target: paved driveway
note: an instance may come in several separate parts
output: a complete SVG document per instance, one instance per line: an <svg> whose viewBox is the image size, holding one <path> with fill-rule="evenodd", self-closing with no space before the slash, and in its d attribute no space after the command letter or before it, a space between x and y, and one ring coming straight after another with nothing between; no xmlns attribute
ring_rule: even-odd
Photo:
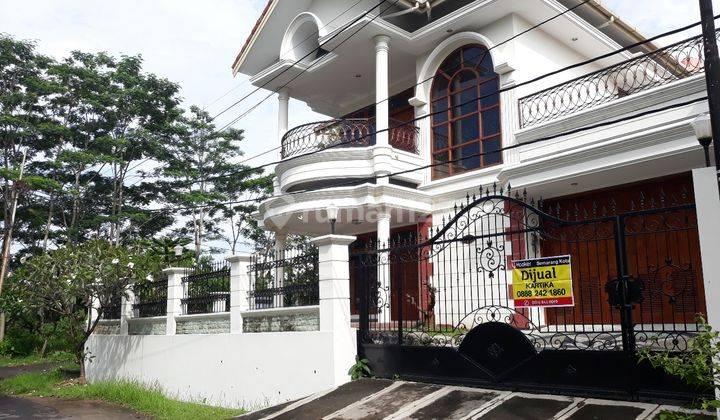
<svg viewBox="0 0 720 420"><path fill-rule="evenodd" d="M349 383L327 393L315 395L302 400L273 407L239 417L243 420L276 419L280 420L299 419L341 419L345 420L356 419L378 420L383 419L477 419L526 420L595 420L656 419L661 412L667 410L681 411L678 407L650 404L548 395L540 395L481 389L387 380L362 380ZM695 418L707 420L716 418L699 412Z"/></svg>

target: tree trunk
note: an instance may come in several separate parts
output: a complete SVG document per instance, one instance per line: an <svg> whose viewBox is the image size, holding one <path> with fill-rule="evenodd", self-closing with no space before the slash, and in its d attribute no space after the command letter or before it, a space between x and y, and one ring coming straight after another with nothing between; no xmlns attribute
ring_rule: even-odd
<svg viewBox="0 0 720 420"><path fill-rule="evenodd" d="M51 226L54 209L54 200L52 194L50 197L50 201L47 220L44 230L43 247L43 253L47 253L47 248L50 228Z"/></svg>

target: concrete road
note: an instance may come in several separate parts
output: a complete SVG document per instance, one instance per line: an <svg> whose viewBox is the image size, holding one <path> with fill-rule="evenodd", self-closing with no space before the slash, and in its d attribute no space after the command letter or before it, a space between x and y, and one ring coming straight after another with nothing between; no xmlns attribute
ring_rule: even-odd
<svg viewBox="0 0 720 420"><path fill-rule="evenodd" d="M242 420L276 419L280 420L317 419L349 420L440 419L559 420L595 420L656 419L662 411L688 411L674 406L549 395L542 395L398 381L368 380L353 381L329 392L312 396L295 402L287 403L238 417ZM710 420L716 418L706 413L694 412L696 419Z"/></svg>
<svg viewBox="0 0 720 420"><path fill-rule="evenodd" d="M143 419L147 417L138 415L130 410L100 402L88 401L62 400L52 398L24 397L0 396L0 419L83 419L87 420L94 419L122 420Z"/></svg>

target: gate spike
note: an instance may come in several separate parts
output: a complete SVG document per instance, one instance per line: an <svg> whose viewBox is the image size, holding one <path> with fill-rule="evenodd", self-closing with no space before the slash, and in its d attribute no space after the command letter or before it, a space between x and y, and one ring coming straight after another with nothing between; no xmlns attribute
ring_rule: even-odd
<svg viewBox="0 0 720 420"><path fill-rule="evenodd" d="M592 208L592 212L593 218L596 218L597 216L597 210L598 206L596 201L593 201Z"/></svg>
<svg viewBox="0 0 720 420"><path fill-rule="evenodd" d="M639 204L641 209L645 207L645 196L644 192L641 191L640 194L640 200Z"/></svg>
<svg viewBox="0 0 720 420"><path fill-rule="evenodd" d="M466 201L469 205L470 201L470 197L469 193L466 193Z"/></svg>
<svg viewBox="0 0 720 420"><path fill-rule="evenodd" d="M473 202L477 200L475 193L474 193L472 197Z"/></svg>
<svg viewBox="0 0 720 420"><path fill-rule="evenodd" d="M575 203L574 206L574 212L575 220L577 220L579 216L580 211L579 207L577 203Z"/></svg>
<svg viewBox="0 0 720 420"><path fill-rule="evenodd" d="M542 209L544 207L544 203L543 198L544 197L540 196L537 203L539 209Z"/></svg>
<svg viewBox="0 0 720 420"><path fill-rule="evenodd" d="M505 194L504 193L504 187L502 186L500 186L499 193L501 195Z"/></svg>
<svg viewBox="0 0 720 420"><path fill-rule="evenodd" d="M688 191L686 186L683 186L681 192L681 197L683 202L687 202L686 201L688 198Z"/></svg>
<svg viewBox="0 0 720 420"><path fill-rule="evenodd" d="M656 202L654 197L651 197L650 202L649 204L651 209L657 208Z"/></svg>
<svg viewBox="0 0 720 420"><path fill-rule="evenodd" d="M527 198L528 194L526 188L523 189L522 198L523 196L522 201L525 202L527 201Z"/></svg>
<svg viewBox="0 0 720 420"><path fill-rule="evenodd" d="M535 199L533 198L531 198L530 204L532 207L536 207Z"/></svg>
<svg viewBox="0 0 720 420"><path fill-rule="evenodd" d="M561 211L560 203L558 201L556 204L556 210L555 215L558 217L560 217Z"/></svg>
<svg viewBox="0 0 720 420"><path fill-rule="evenodd" d="M490 191L489 188L486 188L485 192L486 196L489 196L490 195Z"/></svg>
<svg viewBox="0 0 720 420"><path fill-rule="evenodd" d="M507 187L507 192L508 196L510 196L512 187L511 186L510 182L508 182Z"/></svg>
<svg viewBox="0 0 720 420"><path fill-rule="evenodd" d="M636 206L634 200L631 199L630 204L630 209L631 211L635 211L636 210Z"/></svg>
<svg viewBox="0 0 720 420"><path fill-rule="evenodd" d="M493 190L492 188L493 195L496 195L497 186L496 182L493 182Z"/></svg>
<svg viewBox="0 0 720 420"><path fill-rule="evenodd" d="M665 203L667 196L665 192L663 187L660 188L659 197L661 207L665 207Z"/></svg>
<svg viewBox="0 0 720 420"><path fill-rule="evenodd" d="M520 200L520 196L517 190L516 189L514 196L515 199Z"/></svg>
<svg viewBox="0 0 720 420"><path fill-rule="evenodd" d="M607 209L604 204L601 208L601 216L603 217L607 216Z"/></svg>
<svg viewBox="0 0 720 420"><path fill-rule="evenodd" d="M610 210L613 215L616 211L616 202L614 198L611 198L610 201Z"/></svg>

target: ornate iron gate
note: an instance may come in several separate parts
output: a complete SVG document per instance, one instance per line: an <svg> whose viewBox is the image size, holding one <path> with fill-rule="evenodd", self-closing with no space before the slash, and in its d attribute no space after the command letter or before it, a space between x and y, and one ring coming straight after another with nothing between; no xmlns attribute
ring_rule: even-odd
<svg viewBox="0 0 720 420"><path fill-rule="evenodd" d="M694 398L697 392L637 359L637 349L683 351L697 331L696 314L705 312L694 206L687 197L665 197L629 212L619 213L613 208L594 207L590 212L563 209L528 200L527 195L493 189L477 197L469 197L423 239L410 234L389 244L368 243L353 250L350 267L358 274L359 348L378 375L506 388L634 398L651 397ZM512 296L512 260L569 254L572 258L574 306L559 308L515 308Z"/></svg>

